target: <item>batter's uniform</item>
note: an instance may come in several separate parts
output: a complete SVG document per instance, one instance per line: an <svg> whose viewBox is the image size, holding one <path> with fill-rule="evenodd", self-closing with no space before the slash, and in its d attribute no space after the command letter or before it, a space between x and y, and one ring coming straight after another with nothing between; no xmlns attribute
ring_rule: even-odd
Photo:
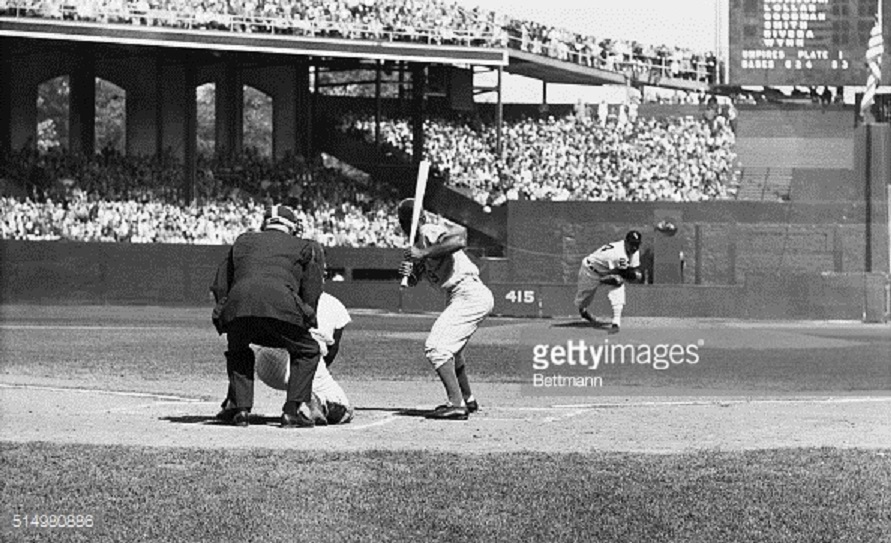
<svg viewBox="0 0 891 543"><path fill-rule="evenodd" d="M604 277L614 274L621 270L629 268L638 268L640 264L640 251L636 251L630 256L626 253L624 239L603 246L583 259L578 274L577 292L575 298L575 305L580 310L586 310L594 298L599 288L607 288L607 297L613 307L624 306L626 299L624 283L619 286L605 284L601 282Z"/></svg>
<svg viewBox="0 0 891 543"><path fill-rule="evenodd" d="M425 355L435 370L454 358L457 367L463 364L464 348L481 323L490 313L495 305L492 293L483 283L479 277L479 270L461 249L451 254L436 258L426 258L416 264L413 273L416 279L424 278L433 285L442 289L447 295L447 306L436 320L425 343ZM447 233L447 228L441 224L424 224L420 225L416 241L416 247L423 249L440 242Z"/></svg>

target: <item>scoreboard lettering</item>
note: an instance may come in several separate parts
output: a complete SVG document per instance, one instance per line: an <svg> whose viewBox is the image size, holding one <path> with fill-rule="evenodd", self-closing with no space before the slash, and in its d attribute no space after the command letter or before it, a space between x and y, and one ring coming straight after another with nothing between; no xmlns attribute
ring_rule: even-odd
<svg viewBox="0 0 891 543"><path fill-rule="evenodd" d="M878 1L882 1L886 50L891 29L891 0L734 0L730 0L729 59L729 83L734 85L793 86L814 86L865 85L867 75L865 56L869 33L874 24ZM891 69L891 55L886 54L883 59L883 73Z"/></svg>

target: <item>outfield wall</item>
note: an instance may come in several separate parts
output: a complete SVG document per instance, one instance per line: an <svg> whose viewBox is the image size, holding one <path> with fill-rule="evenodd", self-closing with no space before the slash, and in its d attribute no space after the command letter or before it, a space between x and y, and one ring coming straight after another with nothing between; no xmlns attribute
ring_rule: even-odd
<svg viewBox="0 0 891 543"><path fill-rule="evenodd" d="M86 304L183 305L212 307L209 286L215 270L228 248L224 246L168 245L140 245L105 243L0 241L0 304ZM765 319L847 319L886 320L888 279L884 274L824 273L772 274L749 273L736 285L649 284L628 286L627 316L711 317ZM492 289L496 300L495 314L509 316L546 317L574 316L575 282L507 280L502 259L480 261L483 277ZM401 290L396 279L371 281L355 280L327 283L326 289L351 308L369 308L391 311L424 312L441 310L445 302L442 293L424 284L413 289ZM341 270L392 273L401 258L400 249L360 249L332 248L328 250L329 264ZM605 298L594 309L605 316L610 312Z"/></svg>
<svg viewBox="0 0 891 543"><path fill-rule="evenodd" d="M862 272L866 270L866 223L865 204L860 202L801 203L745 202L712 202L708 204L657 202L543 202L517 201L508 203L508 246L505 251L510 263L510 280L516 282L575 283L581 258L607 243L621 239L629 229L639 229L645 237L641 252L654 254L654 283L700 285L741 285L750 273L789 275ZM662 221L671 222L676 228L675 233L662 233L655 227Z"/></svg>

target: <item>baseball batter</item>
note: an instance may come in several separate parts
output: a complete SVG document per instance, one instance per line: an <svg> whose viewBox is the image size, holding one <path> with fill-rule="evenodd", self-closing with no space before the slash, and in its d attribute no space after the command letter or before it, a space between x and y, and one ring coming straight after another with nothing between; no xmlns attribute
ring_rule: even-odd
<svg viewBox="0 0 891 543"><path fill-rule="evenodd" d="M640 232L633 230L627 233L624 240L606 244L583 259L579 270L577 291L575 302L581 317L595 325L600 324L588 313L588 308L602 284L607 290L607 296L612 307L613 318L607 332L611 334L619 333L621 323L621 319L626 299L625 292L625 280L639 281L641 276L639 271L641 236Z"/></svg>
<svg viewBox="0 0 891 543"><path fill-rule="evenodd" d="M478 269L464 252L466 245L466 230L461 227L450 227L427 223L422 211L415 244L405 251L405 260L400 267L400 272L409 278L409 285L413 286L422 278L447 293L447 306L435 322L425 343L425 354L444 385L447 396L447 403L436 408L427 418L442 420L467 420L469 412L475 412L479 407L473 396L467 374L464 352L468 341L494 307L493 293L480 281ZM400 202L398 216L401 228L406 235L410 234L414 201L410 198Z"/></svg>

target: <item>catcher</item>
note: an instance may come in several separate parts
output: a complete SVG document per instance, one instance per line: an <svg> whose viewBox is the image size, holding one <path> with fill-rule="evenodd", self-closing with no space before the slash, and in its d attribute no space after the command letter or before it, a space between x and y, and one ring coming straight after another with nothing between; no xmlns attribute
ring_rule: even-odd
<svg viewBox="0 0 891 543"><path fill-rule="evenodd" d="M642 238L640 232L631 229L626 235L624 240L606 244L583 259L578 276L578 284L575 302L581 317L596 326L601 325L588 311L588 307L591 303L599 287L603 284L608 290L607 295L613 309L613 318L608 328L608 334L619 333L622 314L625 303L625 281L640 282L643 276L639 270L640 264L639 250Z"/></svg>

